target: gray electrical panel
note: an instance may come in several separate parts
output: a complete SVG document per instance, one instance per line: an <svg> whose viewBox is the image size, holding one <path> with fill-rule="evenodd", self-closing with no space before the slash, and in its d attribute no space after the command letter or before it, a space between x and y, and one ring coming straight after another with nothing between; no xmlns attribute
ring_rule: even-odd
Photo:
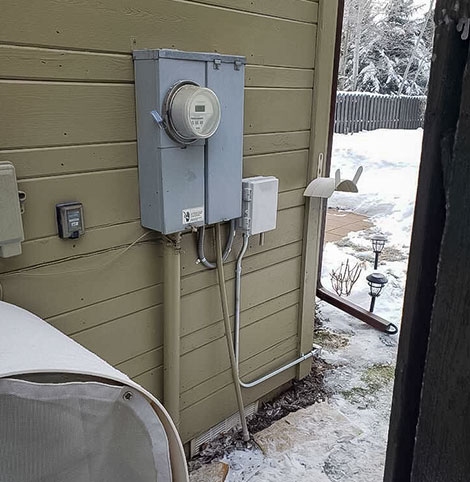
<svg viewBox="0 0 470 482"><path fill-rule="evenodd" d="M21 243L24 239L23 227L16 174L14 166L9 162L0 162L0 257L10 257L22 254L22 248Z"/></svg>
<svg viewBox="0 0 470 482"><path fill-rule="evenodd" d="M190 228L239 218L241 214L244 75L245 57L208 53L186 52L175 50L134 50L139 176L142 226L167 234L183 231ZM189 133L194 132L193 139Z"/></svg>

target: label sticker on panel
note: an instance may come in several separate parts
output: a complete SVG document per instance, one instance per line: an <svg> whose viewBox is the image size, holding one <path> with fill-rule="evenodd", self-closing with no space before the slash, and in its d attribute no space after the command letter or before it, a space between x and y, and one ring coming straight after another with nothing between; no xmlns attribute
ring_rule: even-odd
<svg viewBox="0 0 470 482"><path fill-rule="evenodd" d="M182 210L182 223L184 224L188 224L204 222L204 207L202 206L200 207L190 208Z"/></svg>

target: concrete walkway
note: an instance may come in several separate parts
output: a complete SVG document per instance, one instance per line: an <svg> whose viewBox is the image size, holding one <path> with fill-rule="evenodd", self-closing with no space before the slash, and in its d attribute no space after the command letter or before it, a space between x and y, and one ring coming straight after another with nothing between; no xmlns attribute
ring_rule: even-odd
<svg viewBox="0 0 470 482"><path fill-rule="evenodd" d="M325 243L330 242L338 241L346 236L351 232L356 232L368 229L373 225L366 216L349 212L341 211L335 209L329 208L327 212L325 232Z"/></svg>

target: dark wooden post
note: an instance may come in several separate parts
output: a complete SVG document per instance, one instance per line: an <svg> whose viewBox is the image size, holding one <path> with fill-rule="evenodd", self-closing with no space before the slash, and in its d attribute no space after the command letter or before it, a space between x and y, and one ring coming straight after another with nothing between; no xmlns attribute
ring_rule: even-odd
<svg viewBox="0 0 470 482"><path fill-rule="evenodd" d="M389 482L466 482L470 480L470 80L468 54L470 41L462 39L457 27L460 18L468 17L470 10L469 0L437 0L435 19L436 33L424 133L423 148L401 332L384 481Z"/></svg>

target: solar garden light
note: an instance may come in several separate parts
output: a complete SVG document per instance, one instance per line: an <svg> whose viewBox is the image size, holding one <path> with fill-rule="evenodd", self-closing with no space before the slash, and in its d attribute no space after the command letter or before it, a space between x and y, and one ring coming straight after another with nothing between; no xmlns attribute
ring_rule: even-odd
<svg viewBox="0 0 470 482"><path fill-rule="evenodd" d="M375 235L371 238L373 251L375 254L374 269L378 268L379 255L383 250L386 243L387 239L385 236L381 235Z"/></svg>
<svg viewBox="0 0 470 482"><path fill-rule="evenodd" d="M372 313L374 311L375 303L376 298L380 295L384 287L388 281L387 277L380 273L372 273L366 277L367 281L369 285L369 294L371 297L371 302L369 311Z"/></svg>

